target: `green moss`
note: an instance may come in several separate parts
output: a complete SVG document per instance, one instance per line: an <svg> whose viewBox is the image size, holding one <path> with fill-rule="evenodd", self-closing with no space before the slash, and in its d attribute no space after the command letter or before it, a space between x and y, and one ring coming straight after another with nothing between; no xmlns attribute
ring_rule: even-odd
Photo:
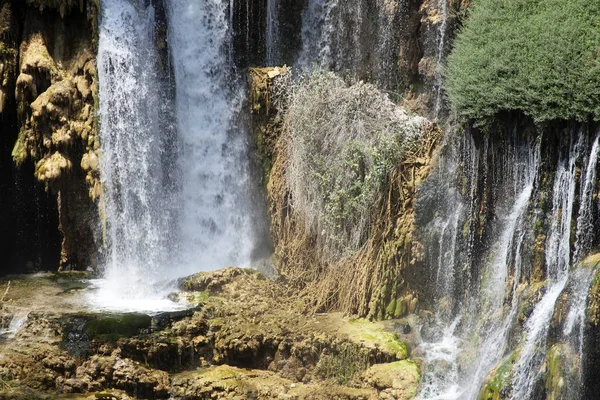
<svg viewBox="0 0 600 400"><path fill-rule="evenodd" d="M91 320L85 324L84 331L93 339L98 339L104 341L115 341L121 337L130 337L138 334L144 329L150 328L152 318L145 314L131 313L133 314L112 315Z"/></svg>
<svg viewBox="0 0 600 400"><path fill-rule="evenodd" d="M404 360L396 362L381 364L377 364L371 368L379 371L396 372L399 374L409 374L415 376L420 377L419 367L417 365L413 360Z"/></svg>
<svg viewBox="0 0 600 400"><path fill-rule="evenodd" d="M385 331L380 323L374 323L364 319L352 319L342 332L347 333L351 339L364 343L368 345L377 346L391 353L399 360L406 359L409 355L409 350L405 343L402 342L395 333Z"/></svg>
<svg viewBox="0 0 600 400"><path fill-rule="evenodd" d="M512 367L517 358L518 353L514 352L501 363L493 372L491 378L483 387L478 397L478 400L501 400L501 391L510 380L512 371Z"/></svg>
<svg viewBox="0 0 600 400"><path fill-rule="evenodd" d="M556 391L560 391L560 388L564 386L564 381L562 375L561 360L562 356L560 346L555 344L550 350L547 355L547 365L548 369L547 371L546 388L551 398L555 397L554 395Z"/></svg>
<svg viewBox="0 0 600 400"><path fill-rule="evenodd" d="M588 321L595 327L600 326L600 271L596 271L591 287L589 291L588 312Z"/></svg>
<svg viewBox="0 0 600 400"><path fill-rule="evenodd" d="M401 360L403 361L381 364L376 364L369 368L367 374L377 387L382 387L397 388L398 384L396 382L400 381L403 391L411 398L417 394L418 386L421 377L418 365L412 360Z"/></svg>
<svg viewBox="0 0 600 400"><path fill-rule="evenodd" d="M399 318L405 315L406 315L408 308L405 300L403 299L398 299L396 303L396 307L394 312L394 316L395 318Z"/></svg>
<svg viewBox="0 0 600 400"><path fill-rule="evenodd" d="M397 307L397 300L395 299L393 299L388 305L386 308L386 315L389 316L393 316L395 315L395 311Z"/></svg>
<svg viewBox="0 0 600 400"><path fill-rule="evenodd" d="M590 269L595 269L600 263L600 253L596 253L585 258L580 264L582 267Z"/></svg>
<svg viewBox="0 0 600 400"><path fill-rule="evenodd" d="M207 302L209 298L209 294L205 291L200 291L202 292L194 292L187 295L186 300L191 303L203 304Z"/></svg>
<svg viewBox="0 0 600 400"><path fill-rule="evenodd" d="M26 146L26 140L23 134L19 134L17 141L16 141L11 154L13 159L14 163L18 166L22 165L28 157L28 154Z"/></svg>
<svg viewBox="0 0 600 400"><path fill-rule="evenodd" d="M453 51L449 57L446 75L446 87L451 102L458 115L464 119L483 125L490 123L500 111L520 111L539 122L561 119L585 121L589 119L600 120L600 2L585 0L556 1L552 0L478 0L473 6L466 24L457 37Z"/></svg>

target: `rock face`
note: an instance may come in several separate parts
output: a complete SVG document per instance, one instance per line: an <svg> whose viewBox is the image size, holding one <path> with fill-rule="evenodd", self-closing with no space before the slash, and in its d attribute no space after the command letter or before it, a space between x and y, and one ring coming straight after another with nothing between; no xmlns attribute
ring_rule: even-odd
<svg viewBox="0 0 600 400"><path fill-rule="evenodd" d="M101 191L98 168L99 143L95 113L98 90L95 62L95 45L97 4L90 1L39 1L25 3L13 1L2 5L3 18L9 20L8 29L0 38L0 47L7 50L0 52L4 82L0 92L0 116L11 120L10 131L2 138L5 150L9 145L13 148L10 153L17 171L30 174L31 169L36 180L50 196L47 200L58 213L58 225L62 238L60 261L60 268L85 268L96 264L94 257L98 245L95 237ZM17 233L24 227L14 226Z"/></svg>
<svg viewBox="0 0 600 400"><path fill-rule="evenodd" d="M0 378L5 383L0 389L0 398L56 398L66 394L74 398L102 397L154 399L229 399L246 398L269 399L406 399L414 397L420 377L418 366L409 358L408 348L399 338L393 325L346 318L339 314L310 315L305 312L306 297L288 286L277 284L255 271L230 268L225 270L195 275L181 282L182 291L174 294L172 299L190 302L191 309L155 315L94 313L82 307L82 295L86 289L84 274L59 273L0 282L3 293L0 323L8 332L0 346L4 356L0 360Z"/></svg>

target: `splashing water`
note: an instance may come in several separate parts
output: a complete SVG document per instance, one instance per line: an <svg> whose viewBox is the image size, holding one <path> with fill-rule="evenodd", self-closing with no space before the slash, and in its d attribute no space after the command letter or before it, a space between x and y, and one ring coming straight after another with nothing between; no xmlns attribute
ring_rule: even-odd
<svg viewBox="0 0 600 400"><path fill-rule="evenodd" d="M4 336L8 339L13 339L19 332L24 326L28 319L30 311L29 309L16 309L10 321L9 326L5 329L0 330L0 336Z"/></svg>
<svg viewBox="0 0 600 400"><path fill-rule="evenodd" d="M504 161L505 184L515 195L506 199L507 214L501 221L497 238L491 247L490 260L485 267L484 277L477 297L463 300L475 303L459 305L464 317L459 324L464 325L465 334L456 328L457 321L452 319L445 329L441 340L423 344L427 372L419 394L419 399L475 399L489 370L505 356L509 333L514 323L518 309L517 286L521 271L521 248L525 237L524 220L534 190L540 163L540 143L529 146L504 145L509 149ZM449 284L447 277L454 277L456 267L454 257L441 250L438 256L436 293L440 296L452 297L456 292L455 283ZM456 243L457 237L465 235L458 228L465 217L458 218L455 213L466 209L461 198L452 194L455 189L448 185L449 193L445 197L453 202L444 224L441 228L441 239L447 236L445 232L452 225L452 240L447 242L455 252L459 247ZM465 352L475 352L476 356L472 365L462 365L459 370L459 356ZM442 349L442 353L455 358L439 361L436 355ZM504 309L506 293L512 293L509 309ZM437 309L436 320L443 323L446 319ZM515 276L511 287L509 285L509 272L512 268ZM454 298L452 302L456 305L460 299ZM471 153L475 148L467 146Z"/></svg>
<svg viewBox="0 0 600 400"><path fill-rule="evenodd" d="M171 50L175 67L177 116L178 128L182 147L179 161L183 184L183 205L179 223L181 234L183 260L189 271L198 270L209 270L231 265L245 266L249 263L252 244L250 237L249 203L246 192L247 174L245 159L246 146L243 128L234 125L234 120L241 105L241 91L236 91L236 84L232 79L229 64L224 49L229 45L228 6L220 0L200 1L176 0L169 2L169 27Z"/></svg>
<svg viewBox="0 0 600 400"><path fill-rule="evenodd" d="M160 96L155 94L163 92L155 63L156 57L154 46L154 10L152 6L140 7L124 0L103 0L98 53L98 69L100 85L100 133L102 140L102 155L101 159L102 181L105 191L106 244L107 250L103 281L95 282L100 287L97 298L100 308L111 308L135 299L155 298L156 289L152 284L160 280L170 253L169 249L173 239L169 219L173 201L172 194L162 189L163 172L166 168L161 159L161 135L159 119L162 114Z"/></svg>
<svg viewBox="0 0 600 400"><path fill-rule="evenodd" d="M204 270L212 270L231 265L248 265L252 245L245 189L246 178L244 130L235 127L234 120L240 106L239 96L230 77L231 61L227 56L230 37L228 4L220 1L170 1L168 12L168 41L175 70L175 117L169 120L172 88L168 72L161 72L155 37L156 16L153 6L144 6L133 0L102 0L98 57L100 89L100 120L102 144L101 170L105 190L104 209L106 224L106 259L103 279L95 282L94 302L99 308L137 310L167 309L175 306L165 298L175 288L173 278Z"/></svg>

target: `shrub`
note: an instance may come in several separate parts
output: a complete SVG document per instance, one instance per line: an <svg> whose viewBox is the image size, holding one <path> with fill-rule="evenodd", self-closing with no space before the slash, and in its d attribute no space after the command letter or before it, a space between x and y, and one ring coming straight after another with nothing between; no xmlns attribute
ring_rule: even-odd
<svg viewBox="0 0 600 400"><path fill-rule="evenodd" d="M372 85L361 82L349 86L343 80L332 73L316 72L296 83L289 100L289 106L285 119L286 127L289 131L288 149L289 161L286 176L292 195L292 206L306 223L309 230L318 235L324 248L333 256L348 255L360 248L368 239L372 213L377 211L377 202L381 199L391 171L401 162L406 152L418 145L422 135L423 118L410 116Z"/></svg>
<svg viewBox="0 0 600 400"><path fill-rule="evenodd" d="M587 0L477 0L464 27L457 37L453 51L449 57L446 73L446 87L451 104L460 118L482 125L490 123L498 112L518 110L540 122L559 119L584 121L589 119L600 120L600 2Z"/></svg>

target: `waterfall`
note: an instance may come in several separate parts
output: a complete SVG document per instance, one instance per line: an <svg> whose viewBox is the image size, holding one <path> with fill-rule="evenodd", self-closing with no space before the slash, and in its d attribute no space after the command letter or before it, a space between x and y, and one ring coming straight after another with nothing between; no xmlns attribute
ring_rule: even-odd
<svg viewBox="0 0 600 400"><path fill-rule="evenodd" d="M512 399L532 399L543 377L545 362L559 362L565 375L558 388L547 388L563 398L580 398L583 382L583 364L582 360L588 292L597 270L586 264L571 265L589 254L596 242L592 226L596 217L597 201L594 197L600 133L587 148L589 131L584 125L578 130L568 129L559 133L560 140L567 140L568 145L557 149L553 156L545 153L543 162L541 149L555 141L553 136L537 138L535 143L525 144L516 124L511 133L502 130L501 139L483 138L478 145L466 145L469 139L449 141L442 150L437 168L422 186L417 201L417 219L434 288L435 325L421 329L424 341L414 352L423 354L423 377L418 399L475 399L479 397L484 383L491 379L504 379ZM479 229L484 213L487 236L481 236L472 254L472 231ZM543 264L532 265L534 246L540 251L539 239L545 240ZM534 284L539 278L534 276L545 266L546 285ZM458 271L468 272L472 265L475 276L465 280ZM531 310L524 311L525 301L532 301ZM469 354L468 363L461 354ZM546 225L546 233L540 231Z"/></svg>
<svg viewBox="0 0 600 400"><path fill-rule="evenodd" d="M538 144L535 150L528 150L526 155L518 157L515 161L525 160L516 165L524 168L517 168L514 173L513 178L520 188L505 222L498 241L495 246L495 255L487 273L481 291L484 298L481 316L488 326L482 328L479 332L479 336L484 339L478 350L477 366L471 378L466 385L465 398L472 398L476 397L485 378L490 369L504 357L508 344L508 336L518 310L518 301L516 288L520 280L521 262L521 249L525 233L524 228L525 213L530 202L539 167L539 155L540 149ZM503 305L507 294L512 292L508 314L504 310ZM512 289L508 285L511 266L514 272Z"/></svg>
<svg viewBox="0 0 600 400"><path fill-rule="evenodd" d="M557 299L567 283L571 258L571 221L575 202L577 163L580 156L580 143L582 132L580 132L575 139L571 133L571 144L569 153L561 156L555 178L553 192L553 198L552 225L547 243L546 258L547 277L549 281L547 291L535 307L525 326L525 342L520 352L513 379L513 388L512 399L526 399L530 398L541 365L544 359L549 326Z"/></svg>
<svg viewBox="0 0 600 400"><path fill-rule="evenodd" d="M266 48L267 57L266 61L268 65L277 65L279 62L279 55L278 53L280 40L279 39L279 0L267 0Z"/></svg>
<svg viewBox="0 0 600 400"><path fill-rule="evenodd" d="M106 224L106 261L97 302L105 308L162 309L170 306L164 297L172 288L168 283L169 279L199 271L216 269L231 265L248 266L252 244L250 233L250 207L246 190L247 177L245 131L235 123L242 96L241 86L231 77L232 63L228 56L230 36L230 9L227 2L170 0L167 11L169 48L174 67L175 89L175 120L169 122L172 86L167 72L160 73L155 36L155 9L135 0L102 0L98 57L100 89L100 120L102 143L101 172L105 190L104 209Z"/></svg>
<svg viewBox="0 0 600 400"><path fill-rule="evenodd" d="M508 336L516 315L518 307L516 288L520 278L521 260L520 256L524 233L524 220L526 211L533 193L539 167L539 157L540 149L539 144L533 147L522 149L516 144L513 155L507 158L509 174L516 194L499 234L497 242L492 247L492 261L484 272L484 281L481 286L479 301L483 304L476 321L471 322L478 327L478 334L480 341L478 346L476 366L464 384L465 389L461 398L476 398L488 371L504 357L508 344ZM512 290L508 290L509 276L511 267L515 272ZM512 292L508 313L504 309L505 297Z"/></svg>
<svg viewBox="0 0 600 400"><path fill-rule="evenodd" d="M444 55L444 50L446 38L447 24L447 6L448 0L438 0L438 7L441 14L441 20L438 31L438 44L436 65L435 74L435 85L436 97L434 111L434 120L438 119L442 104L442 90L443 86L442 77L442 63Z"/></svg>
<svg viewBox="0 0 600 400"><path fill-rule="evenodd" d="M235 118L241 106L242 93L233 79L227 53L230 35L228 20L230 10L226 2L218 0L171 0L168 12L170 46L175 72L177 122L181 148L179 166L183 184L181 217L179 221L181 232L181 252L187 271L215 269L230 265L248 265L252 245L250 237L249 204L245 190L247 175L244 160L246 149L243 129L235 124Z"/></svg>
<svg viewBox="0 0 600 400"><path fill-rule="evenodd" d="M332 40L335 29L334 11L336 11L338 0L308 0L308 4L302 15L302 47L297 64L301 69L309 69L315 66L319 68L323 68L328 69L331 61L332 51Z"/></svg>
<svg viewBox="0 0 600 400"><path fill-rule="evenodd" d="M597 164L600 146L600 133L599 131L593 143L585 173L585 179L583 182L583 186L580 204L580 210L577 222L575 253L575 258L581 260L591 249L594 238L594 201L593 196L596 183L596 176Z"/></svg>
<svg viewBox="0 0 600 400"><path fill-rule="evenodd" d="M122 299L139 299L149 296L157 290L150 284L159 280L169 258L172 241L170 222L173 194L163 189L164 172L167 168L161 157L164 147L164 133L161 129L162 106L164 102L161 93L166 92L158 77L154 39L155 16L153 7L137 6L126 0L103 0L98 49L98 70L100 86L100 133L102 140L101 172L104 189L104 211L106 222L106 259L103 272L107 283L99 295L100 303L106 307L119 306Z"/></svg>
<svg viewBox="0 0 600 400"><path fill-rule="evenodd" d="M586 314L588 303L588 297L589 291L596 273L596 268L590 268L580 267L572 274L568 310L567 316L562 325L561 343L567 344L566 351L569 351L565 358L561 359L561 365L565 371L569 371L565 378L567 379L566 385L567 391L566 395L568 399L576 399L581 398L583 382L583 365L585 334L586 320Z"/></svg>
<svg viewBox="0 0 600 400"><path fill-rule="evenodd" d="M442 337L435 341L423 343L421 347L425 354L425 371L419 399L476 399L480 388L490 369L504 357L508 344L509 333L514 323L518 309L517 287L521 272L521 251L526 233L524 221L535 188L540 162L540 143L525 146L516 144L517 130L513 129L514 144L509 142L503 143L506 153L502 161L503 172L499 174L503 179L494 183L499 186L499 193L504 193L505 212L501 212L505 217L499 221L496 238L491 246L489 262L485 264L481 284L476 292L466 284L461 291L469 296L460 305L457 298L450 302L459 306L456 319L449 319L438 311L447 307L448 301L438 300L437 320L444 325ZM457 245L457 238L465 235L462 231L468 215L457 217L456 212L462 213L467 209L457 193L457 189L451 184L446 187L444 198L449 200L444 223L435 222L433 232L441 227L439 247L444 248L443 242L447 242L447 248L455 250L468 248L468 243ZM439 250L436 276L448 276L448 279L437 279L435 294L439 297L452 298L457 291L452 278L455 274L456 262L446 251ZM470 349L477 355L474 365L458 367L458 358L461 353ZM468 159L478 159L472 155L465 155L453 150L450 157L459 155ZM508 286L510 270L514 271L512 286ZM510 308L505 311L504 306L508 295ZM471 185L476 187L477 176L473 175ZM448 229L452 226L453 233L446 239ZM456 171L451 169L446 172L456 176ZM455 160L454 165L458 168L461 160ZM477 342L471 342L475 331ZM477 151L471 143L470 152ZM484 145L484 155L488 150L488 146ZM469 237L462 237L462 241L469 241ZM444 313L450 313L454 306ZM464 328L458 329L459 322ZM470 212L480 212L472 208Z"/></svg>

